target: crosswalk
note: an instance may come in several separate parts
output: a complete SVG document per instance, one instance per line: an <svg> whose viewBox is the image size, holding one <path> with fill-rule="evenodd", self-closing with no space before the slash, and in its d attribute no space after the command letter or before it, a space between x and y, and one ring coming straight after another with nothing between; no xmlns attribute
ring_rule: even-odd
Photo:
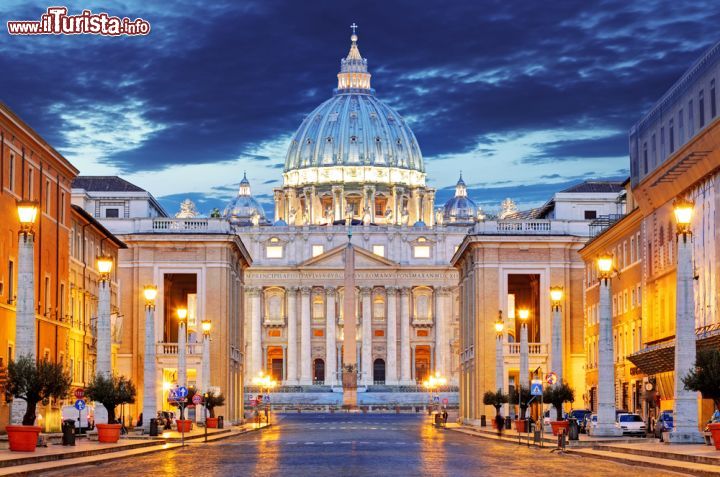
<svg viewBox="0 0 720 477"><path fill-rule="evenodd" d="M386 441L364 440L319 441L288 441L280 439L271 441L255 440L250 440L234 442L228 442L220 444L220 446L236 446L255 445L259 443L266 445L278 445L301 446L307 445L310 446L339 446L350 445L354 446L359 445L386 446L417 446L426 445L428 442L414 441ZM455 446L459 446L459 443L450 442L445 445Z"/></svg>

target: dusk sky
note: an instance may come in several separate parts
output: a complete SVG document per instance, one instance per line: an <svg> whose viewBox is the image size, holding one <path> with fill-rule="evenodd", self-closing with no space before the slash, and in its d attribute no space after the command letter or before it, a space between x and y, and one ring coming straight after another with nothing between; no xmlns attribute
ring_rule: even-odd
<svg viewBox="0 0 720 477"><path fill-rule="evenodd" d="M4 31L0 38L0 98L87 175L120 175L155 194L172 214L180 200L190 196L202 212L226 205L246 169L256 197L270 209L273 187L279 186L288 142L306 114L332 95L341 58L349 52L350 23L358 23L359 50L367 60L376 94L408 120L423 150L429 185L438 189L437 205L450 198L461 169L471 197L491 211L504 197L513 197L522 208L539 205L555 192L585 178L623 178L628 174L627 131L705 50L719 39L720 3L709 1L495 1L207 1L119 1L62 3L75 15L83 8L150 21L152 32L146 37L50 36L8 36L4 23L8 20L38 20L48 6L59 4L6 0L0 4Z"/></svg>

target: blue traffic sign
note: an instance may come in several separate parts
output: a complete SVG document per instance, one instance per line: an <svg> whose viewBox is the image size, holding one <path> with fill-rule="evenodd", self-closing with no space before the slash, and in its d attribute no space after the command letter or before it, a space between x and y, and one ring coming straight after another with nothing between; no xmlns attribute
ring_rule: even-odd
<svg viewBox="0 0 720 477"><path fill-rule="evenodd" d="M77 410L82 411L86 406L86 404L84 400L79 399L75 402L74 406Z"/></svg>
<svg viewBox="0 0 720 477"><path fill-rule="evenodd" d="M542 383L540 380L533 380L531 384L531 395L534 396L542 396L543 392L543 388Z"/></svg>
<svg viewBox="0 0 720 477"><path fill-rule="evenodd" d="M186 387L182 386L181 386L176 389L175 394L178 398L186 398L188 395L188 390Z"/></svg>

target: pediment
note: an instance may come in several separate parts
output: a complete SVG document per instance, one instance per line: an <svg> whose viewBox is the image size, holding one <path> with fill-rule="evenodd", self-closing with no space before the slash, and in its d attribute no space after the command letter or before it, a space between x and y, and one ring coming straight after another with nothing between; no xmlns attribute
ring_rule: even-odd
<svg viewBox="0 0 720 477"><path fill-rule="evenodd" d="M298 265L299 268L345 268L345 253L346 245L342 245L303 262ZM363 248L357 246L353 246L355 261L355 269L397 268L400 264L375 254Z"/></svg>

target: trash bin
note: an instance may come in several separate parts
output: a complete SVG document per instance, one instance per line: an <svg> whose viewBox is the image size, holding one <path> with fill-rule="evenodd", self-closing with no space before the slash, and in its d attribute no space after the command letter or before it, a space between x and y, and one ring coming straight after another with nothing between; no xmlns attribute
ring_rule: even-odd
<svg viewBox="0 0 720 477"><path fill-rule="evenodd" d="M505 419L505 429L507 430L511 430L512 426L512 420L510 416L506 416Z"/></svg>
<svg viewBox="0 0 720 477"><path fill-rule="evenodd" d="M579 426L577 418L572 417L568 419L569 423L568 432L568 436L569 440L578 440L579 436Z"/></svg>
<svg viewBox="0 0 720 477"><path fill-rule="evenodd" d="M218 429L223 429L224 427L224 416L219 416L218 419Z"/></svg>
<svg viewBox="0 0 720 477"><path fill-rule="evenodd" d="M159 435L158 426L158 419L156 418L152 418L151 420L150 418L149 435L152 436L157 436Z"/></svg>
<svg viewBox="0 0 720 477"><path fill-rule="evenodd" d="M75 424L75 419L68 419L64 420L61 426L62 434L62 446L75 446L75 436L74 432Z"/></svg>
<svg viewBox="0 0 720 477"><path fill-rule="evenodd" d="M441 426L442 422L442 417L440 413L437 413L434 415L434 419L435 425L440 426Z"/></svg>
<svg viewBox="0 0 720 477"><path fill-rule="evenodd" d="M485 415L481 415L481 427L486 427L486 417Z"/></svg>

